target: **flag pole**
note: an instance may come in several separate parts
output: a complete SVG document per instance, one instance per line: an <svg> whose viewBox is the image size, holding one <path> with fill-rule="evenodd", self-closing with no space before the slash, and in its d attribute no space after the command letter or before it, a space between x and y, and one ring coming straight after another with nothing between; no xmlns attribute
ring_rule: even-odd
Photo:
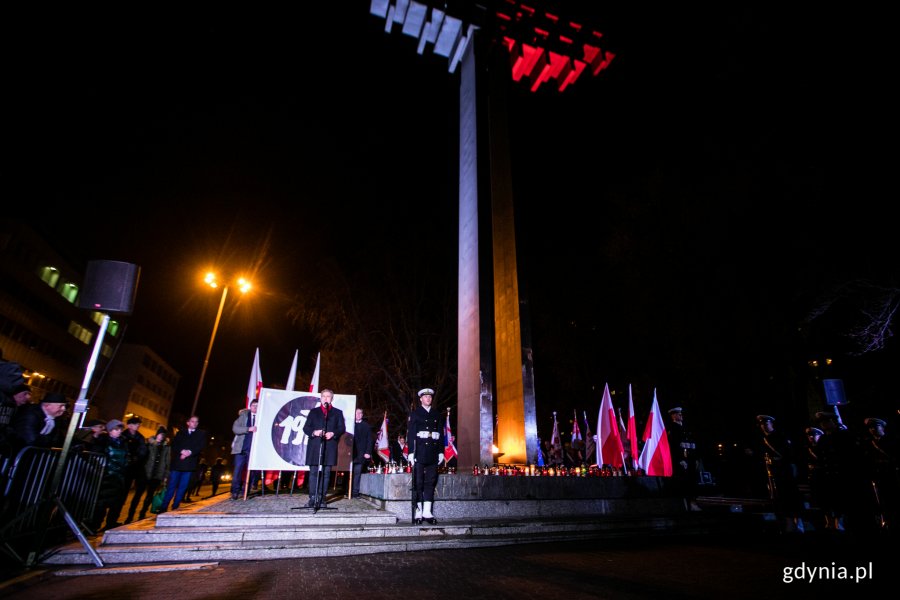
<svg viewBox="0 0 900 600"><path fill-rule="evenodd" d="M587 460L587 447L588 437L595 445L594 456L589 459L588 465L589 467L593 464L596 457L596 443L593 439L593 435L590 431L589 424L587 417L586 411L583 411L583 415L585 420L586 427L585 438L585 457Z"/></svg>
<svg viewBox="0 0 900 600"><path fill-rule="evenodd" d="M623 449L621 453L623 465L623 469L627 474L629 470L627 463L626 459L625 461L624 445L623 443ZM621 407L617 407L617 409L619 420L619 425L624 428L624 423L622 417L621 411ZM621 440L621 433L620 438Z"/></svg>

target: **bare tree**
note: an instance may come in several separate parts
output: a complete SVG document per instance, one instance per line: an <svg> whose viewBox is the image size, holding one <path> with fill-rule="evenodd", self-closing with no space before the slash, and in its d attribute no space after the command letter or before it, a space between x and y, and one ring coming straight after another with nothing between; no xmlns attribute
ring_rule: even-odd
<svg viewBox="0 0 900 600"><path fill-rule="evenodd" d="M891 326L900 305L900 287L882 285L865 280L853 280L831 290L819 300L805 320L809 324L822 319L827 313L839 323L838 328L844 337L851 341L852 347L850 354L858 356L883 349L887 340L894 335Z"/></svg>
<svg viewBox="0 0 900 600"><path fill-rule="evenodd" d="M329 386L353 392L360 397L359 404L374 412L387 411L391 423L405 423L409 411L417 402L416 392L424 386L437 389L436 407L456 404L455 290L446 282L424 270L416 269L414 261L389 269L370 270L347 277L334 262L322 262L314 279L318 282L314 288L302 285L288 312L289 318L312 331L322 353L323 368L329 364Z"/></svg>

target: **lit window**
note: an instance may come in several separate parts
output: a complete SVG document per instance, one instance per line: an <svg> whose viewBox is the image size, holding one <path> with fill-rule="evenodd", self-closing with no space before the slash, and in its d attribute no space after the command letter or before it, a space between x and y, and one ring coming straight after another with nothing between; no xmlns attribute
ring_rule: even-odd
<svg viewBox="0 0 900 600"><path fill-rule="evenodd" d="M45 266L38 269L38 275L42 281L46 283L51 287L55 288L60 276L59 271L55 267L49 266Z"/></svg>
<svg viewBox="0 0 900 600"><path fill-rule="evenodd" d="M82 342L86 344L90 344L93 337L93 333L73 320L69 325L68 329L68 333Z"/></svg>
<svg viewBox="0 0 900 600"><path fill-rule="evenodd" d="M77 297L79 290L79 286L71 282L62 282L56 286L56 291L71 303L74 303Z"/></svg>

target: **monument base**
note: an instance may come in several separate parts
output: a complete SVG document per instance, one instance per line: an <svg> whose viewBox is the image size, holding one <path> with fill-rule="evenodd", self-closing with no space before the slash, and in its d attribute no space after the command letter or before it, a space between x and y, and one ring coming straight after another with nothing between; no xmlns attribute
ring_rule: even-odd
<svg viewBox="0 0 900 600"><path fill-rule="evenodd" d="M479 476L464 474L442 474L438 478L435 494L435 516L441 519L498 518L546 518L607 515L668 515L686 512L685 499L677 494L670 478L654 477L559 477ZM404 519L411 519L410 474L378 474L366 473L361 476L360 493L376 506Z"/></svg>

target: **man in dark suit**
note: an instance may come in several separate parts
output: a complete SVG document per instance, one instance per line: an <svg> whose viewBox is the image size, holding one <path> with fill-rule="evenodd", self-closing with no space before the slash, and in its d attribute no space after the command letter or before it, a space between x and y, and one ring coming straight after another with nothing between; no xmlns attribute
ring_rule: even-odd
<svg viewBox="0 0 900 600"><path fill-rule="evenodd" d="M359 494L359 488L362 470L366 467L371 459L374 448L374 443L371 428L364 418L363 409L357 408L355 412L355 419L353 445L353 473L351 491L351 497L357 497Z"/></svg>
<svg viewBox="0 0 900 600"><path fill-rule="evenodd" d="M395 441L391 443L391 448L390 453L391 457L391 461L399 465L408 461L408 451L405 434L401 433Z"/></svg>
<svg viewBox="0 0 900 600"><path fill-rule="evenodd" d="M344 416L341 410L332 406L333 396L333 391L325 388L321 393L320 406L310 410L303 428L304 433L309 437L306 460L310 473L309 487L310 495L307 506L316 508L326 503L325 499L329 483L331 467L337 464L338 448L338 443L345 430Z"/></svg>
<svg viewBox="0 0 900 600"><path fill-rule="evenodd" d="M190 417L186 423L187 427L179 431L174 438L172 444L169 480L167 488L159 514L166 512L173 499L172 510L177 509L191 481L192 475L197 469L202 451L205 447L207 439L206 431L197 429L200 419L195 415Z"/></svg>

